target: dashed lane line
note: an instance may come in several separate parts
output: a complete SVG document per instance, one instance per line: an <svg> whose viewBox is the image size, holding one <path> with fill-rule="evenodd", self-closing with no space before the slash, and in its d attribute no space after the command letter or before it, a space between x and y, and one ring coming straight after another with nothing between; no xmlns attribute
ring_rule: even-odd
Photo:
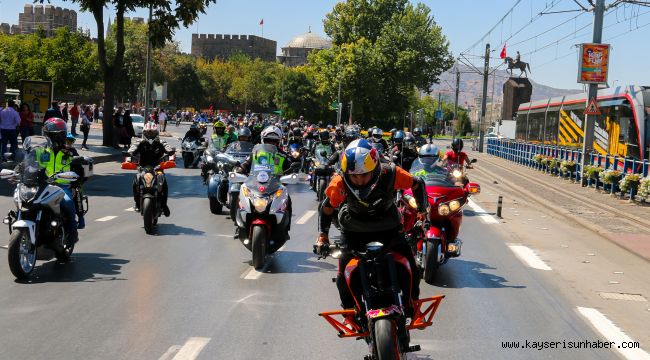
<svg viewBox="0 0 650 360"><path fill-rule="evenodd" d="M592 308L578 307L577 310L598 332L611 342L614 342L613 348L626 359L633 360L650 360L650 354L639 348L628 348L622 347L631 345L634 341L598 310Z"/></svg>
<svg viewBox="0 0 650 360"><path fill-rule="evenodd" d="M306 223L316 212L315 210L310 210L308 211L296 221L296 225L297 224L301 225Z"/></svg>
<svg viewBox="0 0 650 360"><path fill-rule="evenodd" d="M118 217L119 216L107 216L100 218L95 220L95 221L100 222L106 222L114 219Z"/></svg>
<svg viewBox="0 0 650 360"><path fill-rule="evenodd" d="M158 359L161 360L171 360L172 356L178 352L181 348L181 346L179 345L173 345Z"/></svg>
<svg viewBox="0 0 650 360"><path fill-rule="evenodd" d="M529 248L525 246L521 245L515 245L509 244L508 246L519 259L523 262L530 267L535 269L547 271L553 270L545 263Z"/></svg>
<svg viewBox="0 0 650 360"><path fill-rule="evenodd" d="M208 343L212 339L203 337L190 337L180 349L176 355L171 360L193 360L197 358L203 349Z"/></svg>
<svg viewBox="0 0 650 360"><path fill-rule="evenodd" d="M3 245L1 246L0 247L1 248L8 249L8 245Z"/></svg>
<svg viewBox="0 0 650 360"><path fill-rule="evenodd" d="M468 205L474 212L484 223L489 224L500 224L500 222L493 217L493 216L489 214L471 199L468 200Z"/></svg>

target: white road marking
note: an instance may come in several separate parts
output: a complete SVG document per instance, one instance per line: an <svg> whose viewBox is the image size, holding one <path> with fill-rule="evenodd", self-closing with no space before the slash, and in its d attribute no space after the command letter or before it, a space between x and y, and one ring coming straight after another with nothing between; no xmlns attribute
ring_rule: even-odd
<svg viewBox="0 0 650 360"><path fill-rule="evenodd" d="M193 360L197 358L200 353L210 340L210 338L198 337L193 337L188 339L178 352L171 360Z"/></svg>
<svg viewBox="0 0 650 360"><path fill-rule="evenodd" d="M500 224L499 221L489 214L471 199L468 200L468 205L483 222L487 224Z"/></svg>
<svg viewBox="0 0 650 360"><path fill-rule="evenodd" d="M578 312L602 335L610 341L615 342L613 349L619 352L625 359L644 360L650 360L650 354L649 354L641 349L624 348L620 347L624 342L632 342L634 341L619 328L600 312L598 310L591 308L577 307Z"/></svg>
<svg viewBox="0 0 650 360"><path fill-rule="evenodd" d="M158 359L161 360L170 360L174 354L178 352L180 350L181 346L179 345L173 345Z"/></svg>
<svg viewBox="0 0 650 360"><path fill-rule="evenodd" d="M116 216L107 216L94 220L100 222L104 222L112 220L118 217Z"/></svg>
<svg viewBox="0 0 650 360"><path fill-rule="evenodd" d="M231 233L230 235L226 234L216 234L213 236L222 237L233 237L233 236Z"/></svg>
<svg viewBox="0 0 650 360"><path fill-rule="evenodd" d="M8 249L8 245L3 245L1 246L0 247L3 248Z"/></svg>
<svg viewBox="0 0 650 360"><path fill-rule="evenodd" d="M260 278L263 273L264 272L257 271L255 268L251 267L251 268L243 273L241 277L242 278L246 280L255 280Z"/></svg>
<svg viewBox="0 0 650 360"><path fill-rule="evenodd" d="M135 208L131 207L126 209L123 211L131 212L135 210L133 209Z"/></svg>
<svg viewBox="0 0 650 360"><path fill-rule="evenodd" d="M515 255L523 262L532 268L540 270L551 271L549 270L553 270L547 265L529 248L525 246L521 245L508 245Z"/></svg>
<svg viewBox="0 0 650 360"><path fill-rule="evenodd" d="M257 295L257 293L253 293L253 294L248 295L236 301L238 303L240 303L244 302L250 298Z"/></svg>
<svg viewBox="0 0 650 360"><path fill-rule="evenodd" d="M317 212L314 210L310 210L308 211L296 221L296 224L304 224Z"/></svg>

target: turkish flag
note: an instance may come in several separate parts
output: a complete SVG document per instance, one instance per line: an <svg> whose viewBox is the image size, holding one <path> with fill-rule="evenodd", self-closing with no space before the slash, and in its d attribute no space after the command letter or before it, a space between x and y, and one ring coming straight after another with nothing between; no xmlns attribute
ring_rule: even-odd
<svg viewBox="0 0 650 360"><path fill-rule="evenodd" d="M507 56L506 51L506 44L505 43L503 49L502 49L500 54L500 58L503 59Z"/></svg>
<svg viewBox="0 0 650 360"><path fill-rule="evenodd" d="M259 24L260 25L262 25L263 27L264 23L264 21L262 18Z"/></svg>

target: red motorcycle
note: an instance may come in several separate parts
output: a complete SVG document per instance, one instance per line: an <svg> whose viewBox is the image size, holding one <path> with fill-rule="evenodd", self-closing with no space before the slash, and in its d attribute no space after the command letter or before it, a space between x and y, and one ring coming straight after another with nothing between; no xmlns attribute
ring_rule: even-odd
<svg viewBox="0 0 650 360"><path fill-rule="evenodd" d="M469 182L464 186L462 179L464 174L453 174L442 171L438 173L432 172L423 176L426 186L430 210L426 219L418 219L416 202L409 190L397 199L402 217L404 231L413 249L416 260L425 281L431 285L434 281L438 268L450 259L461 255L462 241L457 238L463 218L462 207L467 204L470 196L480 192L480 184Z"/></svg>

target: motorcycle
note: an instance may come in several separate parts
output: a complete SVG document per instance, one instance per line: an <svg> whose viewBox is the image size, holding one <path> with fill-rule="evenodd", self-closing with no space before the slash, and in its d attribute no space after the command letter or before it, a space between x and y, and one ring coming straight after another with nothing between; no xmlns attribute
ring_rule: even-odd
<svg viewBox="0 0 650 360"><path fill-rule="evenodd" d="M232 171L229 175L230 183L237 183L241 184L238 210L235 215L237 225L240 229L239 238L243 245L252 252L252 266L259 271L264 265L266 256L276 252L286 241L286 231L290 228L291 214L291 203L287 188L283 185L295 184L302 179L298 174L287 175L280 177L271 175L271 167L257 164L252 167L249 177ZM256 145L263 147L266 151L271 153L277 151L273 145ZM291 171L297 169L292 165Z"/></svg>
<svg viewBox="0 0 650 360"><path fill-rule="evenodd" d="M304 156L305 148L300 145L301 144L295 143L293 143L288 146L287 151L287 152L291 158L292 163L300 163L300 168L301 172L304 168L305 164L305 158Z"/></svg>
<svg viewBox="0 0 650 360"><path fill-rule="evenodd" d="M398 202L403 221L403 228L409 242L412 246L416 261L426 282L433 285L439 267L447 262L451 258L460 257L462 248L462 242L458 237L463 217L462 209L467 203L470 196L480 193L480 185L476 183L462 184L462 174L442 173L429 173L424 177L430 210L426 219L417 219L417 204L410 191L406 191ZM419 162L415 162L410 172L413 173L419 169Z"/></svg>
<svg viewBox="0 0 650 360"><path fill-rule="evenodd" d="M182 156L184 163L184 168L196 167L200 159L203 152L206 148L203 144L199 139L187 138L182 143Z"/></svg>
<svg viewBox="0 0 650 360"><path fill-rule="evenodd" d="M201 133L201 135L206 135L208 126L207 127L207 122L199 122L198 125L198 127ZM214 122L213 120L212 122Z"/></svg>
<svg viewBox="0 0 650 360"><path fill-rule="evenodd" d="M206 151L205 161L212 165L208 173L208 196L210 205L210 209L213 214L220 214L224 205L230 209L230 217L234 220L235 211L238 200L240 184L234 183L230 184L228 174L232 171L234 167L245 161L252 151L254 145L249 142L233 142L222 153L215 149Z"/></svg>
<svg viewBox="0 0 650 360"><path fill-rule="evenodd" d="M140 213L143 219L146 234L153 234L154 228L158 221L158 219L162 214L162 204L161 200L163 187L165 180L164 170L176 167L175 156L173 156L166 161L162 161L158 166L151 166L141 167L129 157L122 163L121 168L125 170L136 170L139 172L138 181L140 208Z"/></svg>
<svg viewBox="0 0 650 360"><path fill-rule="evenodd" d="M0 178L9 179L18 183L13 196L17 211L10 211L3 221L9 227L10 239L8 247L8 261L10 270L15 277L20 280L28 279L36 264L36 260L49 260L55 257L59 262L68 262L72 255L75 245L67 242L67 234L64 226L66 214L61 211L61 203L64 199L65 193L63 189L57 185L56 180L67 180L73 188L78 187L92 175L92 159L81 157L74 157L71 162L71 167L76 171L60 172L47 177L45 173L45 169L40 166L36 149L45 145L50 140L37 136L28 138L25 142L24 148L29 149L22 162L22 168L20 173L6 169L0 170ZM77 209L86 213L88 206L87 196L80 199L73 198L76 204L85 203L85 209ZM77 197L81 196L78 192L74 192ZM34 143L42 140L41 144ZM71 222L75 219L66 219Z"/></svg>
<svg viewBox="0 0 650 360"><path fill-rule="evenodd" d="M408 324L404 303L411 300L404 294L410 294L411 271L407 259L399 254L383 249L383 244L379 242L371 242L366 245L364 250L356 250L336 244L326 247L319 259L332 255L335 259L345 253L352 255L352 259L346 264L344 273L345 281L355 301L355 308L319 313L337 332L340 338L349 338L364 339L368 345L370 354L365 359L385 360L390 359L407 359L407 353L421 351L420 345L410 345L410 331L417 329L421 330L432 325L432 319L445 295L440 295L413 301L413 314ZM318 252L314 246L314 253Z"/></svg>
<svg viewBox="0 0 650 360"><path fill-rule="evenodd" d="M319 203L323 201L325 196L325 191L334 173L334 168L328 164L331 153L331 148L328 146L317 145L314 151L314 157L312 160L312 167L311 172L313 188L317 195L317 200Z"/></svg>

